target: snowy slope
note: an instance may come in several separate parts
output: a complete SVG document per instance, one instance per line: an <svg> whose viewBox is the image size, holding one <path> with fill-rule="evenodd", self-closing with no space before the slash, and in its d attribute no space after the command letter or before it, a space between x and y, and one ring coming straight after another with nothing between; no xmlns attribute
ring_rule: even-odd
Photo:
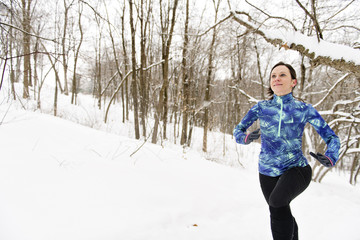
<svg viewBox="0 0 360 240"><path fill-rule="evenodd" d="M211 240L234 239L261 240L271 239L267 207L260 190L256 168L233 168L205 160L200 153L169 144L165 148L147 143L134 153L143 142L92 129L64 120L43 114L10 109L0 127L0 240L7 240L164 240ZM356 240L360 239L358 224L360 213L360 188L349 186L343 178L334 174L326 178L322 184L313 183L292 205L300 230L301 239L333 240L337 239ZM257 156L253 154L244 155L256 162ZM1 113L6 112L7 106L0 106Z"/></svg>

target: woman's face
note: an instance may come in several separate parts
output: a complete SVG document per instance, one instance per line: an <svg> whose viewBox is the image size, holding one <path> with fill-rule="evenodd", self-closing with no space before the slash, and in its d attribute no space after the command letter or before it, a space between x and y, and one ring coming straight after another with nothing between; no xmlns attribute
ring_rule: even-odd
<svg viewBox="0 0 360 240"><path fill-rule="evenodd" d="M297 80L296 79L292 79L291 76L289 69L285 66L281 65L274 68L271 73L270 80L270 84L271 88L276 95L279 96L283 96L288 94L292 92L293 86L294 88L297 82Z"/></svg>

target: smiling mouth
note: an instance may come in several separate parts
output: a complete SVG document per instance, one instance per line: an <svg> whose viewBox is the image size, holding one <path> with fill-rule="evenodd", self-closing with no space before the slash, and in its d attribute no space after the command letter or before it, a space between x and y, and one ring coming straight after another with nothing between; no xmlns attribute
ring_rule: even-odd
<svg viewBox="0 0 360 240"><path fill-rule="evenodd" d="M282 86L284 84L274 84L276 85L272 85L275 86Z"/></svg>

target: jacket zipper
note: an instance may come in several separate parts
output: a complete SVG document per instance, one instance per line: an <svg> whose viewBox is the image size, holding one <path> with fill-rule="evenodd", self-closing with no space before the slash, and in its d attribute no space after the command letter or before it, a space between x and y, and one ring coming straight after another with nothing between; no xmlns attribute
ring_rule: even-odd
<svg viewBox="0 0 360 240"><path fill-rule="evenodd" d="M282 120L283 106L283 100L280 98L281 109L280 110L279 124L278 129L278 137L280 137L281 133L280 135Z"/></svg>

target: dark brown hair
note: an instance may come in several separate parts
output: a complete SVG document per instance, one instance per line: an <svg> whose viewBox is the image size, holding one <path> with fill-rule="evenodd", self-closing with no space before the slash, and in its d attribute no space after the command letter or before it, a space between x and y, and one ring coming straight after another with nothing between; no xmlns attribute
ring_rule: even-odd
<svg viewBox="0 0 360 240"><path fill-rule="evenodd" d="M296 79L296 72L293 67L289 64L287 64L281 61L282 62L279 62L273 66L270 72L269 80L269 84L270 84L271 80L271 74L274 68L275 68L279 66L284 66L288 68L291 75L292 80L293 79ZM268 93L270 97L270 99L272 99L274 95L274 93L272 89L271 90L271 85L269 85L268 92Z"/></svg>

